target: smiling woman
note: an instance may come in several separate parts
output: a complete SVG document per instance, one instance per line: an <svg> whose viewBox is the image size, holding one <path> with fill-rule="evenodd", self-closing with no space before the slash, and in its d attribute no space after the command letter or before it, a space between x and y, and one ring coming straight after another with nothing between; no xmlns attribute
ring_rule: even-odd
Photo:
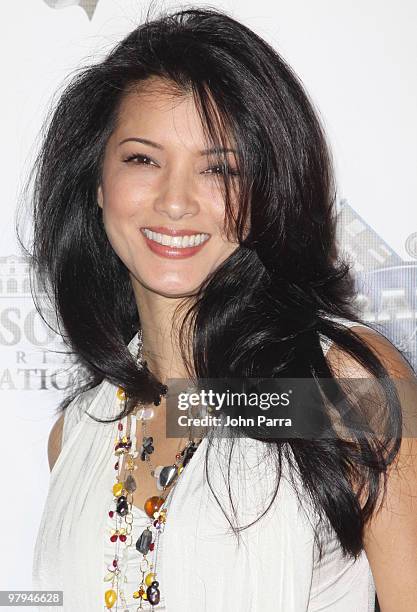
<svg viewBox="0 0 417 612"><path fill-rule="evenodd" d="M50 118L34 170L34 234L32 260L38 283L49 295L68 345L79 357L89 379L62 403L63 414L52 429L48 446L52 477L35 547L33 573L35 589L63 590L65 611L133 610L275 612L372 612L377 592L383 612L414 612L417 599L417 466L415 440L403 438L403 426L417 403L416 379L406 360L383 336L368 327L356 312L350 267L338 255L335 240L335 190L330 154L320 121L300 81L279 54L252 31L222 11L189 8L143 23L117 44L104 60L80 71L66 88ZM172 402L178 380L188 390L209 379L218 391L238 379L244 387L265 380L281 393L285 379L305 395L295 404L300 418L295 430L264 413L271 431L250 422L241 406L215 412L231 425L219 434L214 418L202 437L185 428L181 439L170 436L168 425L176 414ZM409 383L408 394L401 393L396 378Z"/></svg>
<svg viewBox="0 0 417 612"><path fill-rule="evenodd" d="M153 77L126 93L118 108L116 126L106 145L102 175L97 198L99 206L103 208L104 226L113 248L128 269L137 303L144 300L143 294L150 290L169 297L189 295L196 292L207 278L239 245L236 240L229 241L224 234L224 194L219 176L223 172L236 172L232 148L204 150L205 136L201 120L191 93L178 93L168 80Z"/></svg>

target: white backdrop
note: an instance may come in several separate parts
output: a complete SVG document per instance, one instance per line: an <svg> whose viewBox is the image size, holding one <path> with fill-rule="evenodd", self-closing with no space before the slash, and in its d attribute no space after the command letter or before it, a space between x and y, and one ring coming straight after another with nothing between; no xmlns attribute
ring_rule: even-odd
<svg viewBox="0 0 417 612"><path fill-rule="evenodd" d="M357 270L379 286L368 289L373 298L363 298L370 320L399 322L391 330L415 358L417 223L416 202L417 172L417 70L417 4L412 0L396 3L385 0L301 0L213 1L209 4L223 8L257 32L281 52L302 79L321 114L333 148L337 172L341 213L341 240L357 263ZM47 437L56 415L55 409L67 380L67 363L49 350L59 347L59 341L41 325L30 298L26 264L19 251L13 228L16 202L37 146L36 138L52 97L73 69L103 55L121 37L139 23L149 3L135 0L11 0L1 4L2 21L1 52L3 82L1 102L1 157L3 204L0 208L0 344L1 348L0 385L3 410L3 441L0 452L5 476L0 511L1 536L0 589L31 589L31 569L34 540L48 486ZM163 7L182 8L179 3L164 2ZM385 302L377 302L382 292ZM197 0L194 5L205 6Z"/></svg>

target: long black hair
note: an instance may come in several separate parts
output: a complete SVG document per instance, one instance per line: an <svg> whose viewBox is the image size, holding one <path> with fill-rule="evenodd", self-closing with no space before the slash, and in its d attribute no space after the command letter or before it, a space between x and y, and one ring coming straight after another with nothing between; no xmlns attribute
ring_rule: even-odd
<svg viewBox="0 0 417 612"><path fill-rule="evenodd" d="M335 245L335 185L329 148L317 113L297 76L278 53L250 29L220 10L191 7L143 21L99 63L78 70L66 87L48 122L33 172L34 234L31 256L38 286L48 293L58 316L60 332L91 377L77 392L93 387L105 379L124 388L129 399L118 419L130 413L138 401L151 402L161 389L161 382L147 369L138 367L127 345L141 325L127 269L111 247L103 227L102 212L96 200L106 142L114 128L120 103L129 88L153 76L169 80L178 91L193 95L207 138L220 147L226 147L225 134L232 134L237 149L239 204L237 213L230 203L230 176L224 175L225 226L239 240L239 247L208 277L186 312L181 337L184 360L191 330L193 359L188 365L191 377L208 379L244 377L330 379L335 377L324 355L320 339L328 339L355 358L374 378L385 379L388 373L373 351L353 332L333 319L338 316L363 323L354 306L354 288L350 266L339 257ZM401 409L388 382L385 389L390 399L390 426L394 441L390 450L385 439L378 444L365 437L352 441L337 435L323 439L261 439L277 462L275 497L279 486L283 458L298 472L320 518L326 519L335 530L343 551L357 557L363 547L363 527L376 508L381 480L400 446ZM357 491L366 491L366 504L360 504ZM61 404L64 409L74 397L74 393ZM236 534L246 526L232 526Z"/></svg>

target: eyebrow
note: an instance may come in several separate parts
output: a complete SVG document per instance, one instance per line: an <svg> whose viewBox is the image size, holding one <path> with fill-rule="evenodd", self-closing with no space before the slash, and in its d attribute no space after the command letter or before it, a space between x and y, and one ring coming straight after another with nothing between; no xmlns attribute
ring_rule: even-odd
<svg viewBox="0 0 417 612"><path fill-rule="evenodd" d="M151 140L143 138L137 137L130 137L132 138L127 138L121 141L118 146L131 141L138 142L155 148L160 150L164 150L164 147L157 143ZM236 153L236 149L226 148L220 148L215 147L206 149L199 151L199 155L205 155L215 153L228 153L226 152Z"/></svg>

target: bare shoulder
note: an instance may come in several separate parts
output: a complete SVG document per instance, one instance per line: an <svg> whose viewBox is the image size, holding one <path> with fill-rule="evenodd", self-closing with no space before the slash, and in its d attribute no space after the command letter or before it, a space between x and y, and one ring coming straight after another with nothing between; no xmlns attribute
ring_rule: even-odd
<svg viewBox="0 0 417 612"><path fill-rule="evenodd" d="M397 348L384 336L375 330L360 326L353 326L349 329L359 336L380 360L384 366L397 391L402 413L403 437L400 452L388 469L388 473L402 469L405 463L409 461L410 454L417 458L417 440L416 436L417 428L415 409L417 402L417 379L415 373L410 365ZM372 374L353 357L333 343L327 352L326 357L331 370L336 377L342 379L370 379ZM366 411L367 390L369 390L371 402L368 407L372 408L372 397L378 393L377 385L371 383L367 386L363 384L360 389L363 394L363 410ZM382 418L377 411L374 419L370 409L368 413L371 425L375 425L375 419Z"/></svg>
<svg viewBox="0 0 417 612"><path fill-rule="evenodd" d="M62 440L62 434L63 430L64 420L65 413L63 412L56 421L52 427L49 435L48 442L48 458L50 470L52 471L61 450Z"/></svg>
<svg viewBox="0 0 417 612"><path fill-rule="evenodd" d="M385 336L373 329L357 325L353 325L350 330L360 337L377 356L381 361L388 371L390 376L394 378L413 378L414 374L410 366L398 350ZM371 376L367 370L356 360L336 345L332 344L327 352L326 357L330 366L336 375L345 378L358 378Z"/></svg>
<svg viewBox="0 0 417 612"><path fill-rule="evenodd" d="M417 597L417 438L412 434L402 438L398 455L387 471L387 479L386 496L364 528L364 546L372 571L381 609L385 612L415 612ZM406 383L407 392L402 395L401 405L403 413L414 415L417 402L417 380L411 367L392 343L381 334L373 330L353 325L350 329L362 338L383 363L390 377ZM333 344L327 352L329 367L340 377L365 377L369 376L364 367ZM414 433L417 428L414 421Z"/></svg>

